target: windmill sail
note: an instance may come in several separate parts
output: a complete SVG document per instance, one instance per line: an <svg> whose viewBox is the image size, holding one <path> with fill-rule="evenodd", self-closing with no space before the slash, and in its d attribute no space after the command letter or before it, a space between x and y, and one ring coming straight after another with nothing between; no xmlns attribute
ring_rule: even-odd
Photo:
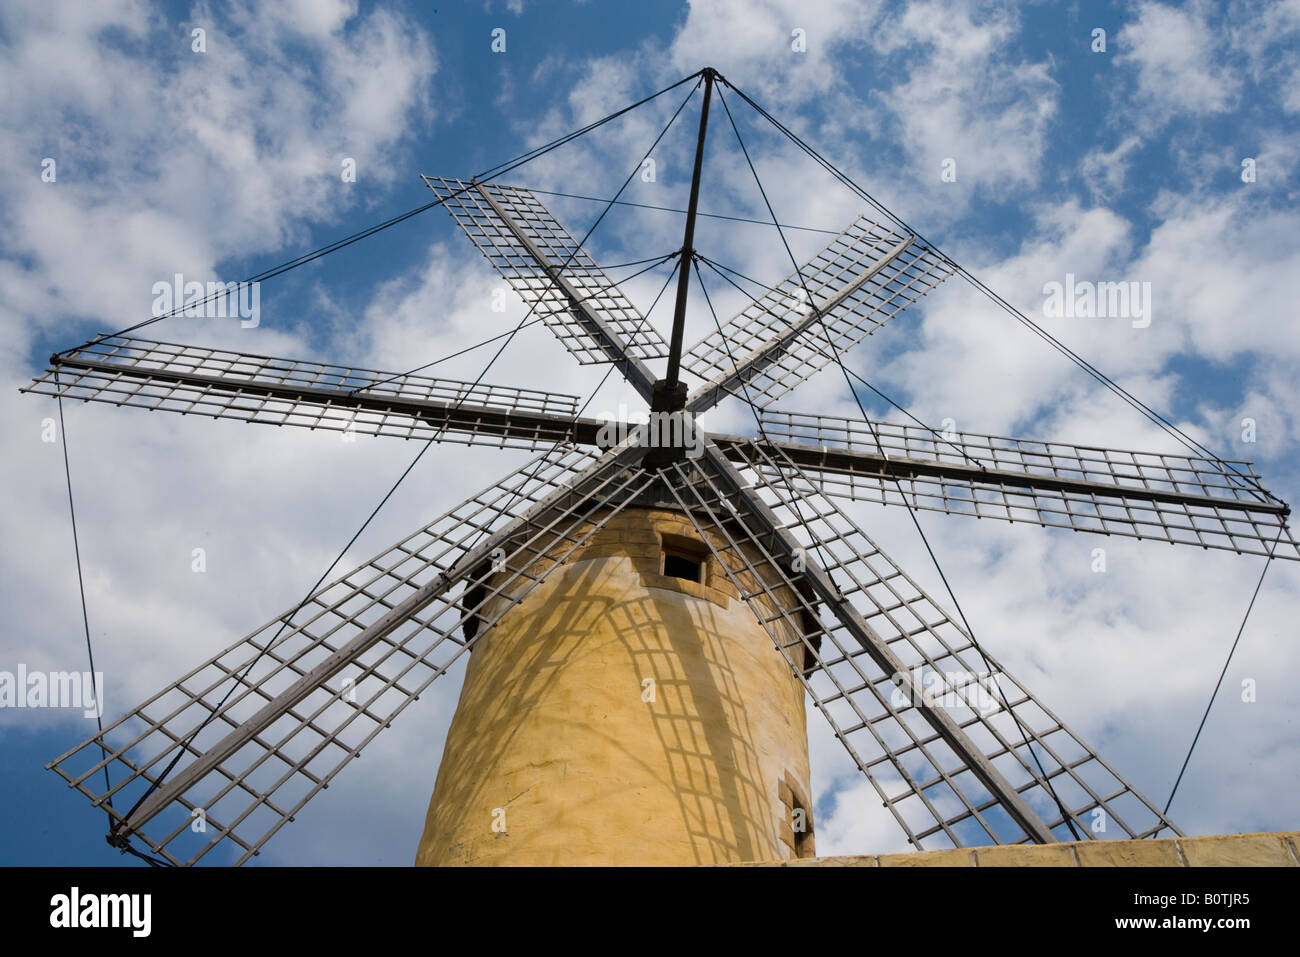
<svg viewBox="0 0 1300 957"><path fill-rule="evenodd" d="M427 176L423 178L476 246L582 365L667 357L669 349L664 339L529 189Z"/></svg>
<svg viewBox="0 0 1300 957"><path fill-rule="evenodd" d="M915 846L929 848L1072 838L1067 819L1081 837L1144 837L1172 824L992 657L979 654L970 635L947 614L835 505L805 484L795 489L780 477L789 467L755 444L748 456L746 493L737 497L717 459L702 459L699 466L677 465L668 477L674 495L769 633L836 734ZM800 603L773 617L774 580ZM812 595L798 582L829 583ZM768 517L754 503L760 492ZM801 636L792 648L788 634Z"/></svg>
<svg viewBox="0 0 1300 957"><path fill-rule="evenodd" d="M284 614L194 670L50 765L75 788L109 812L120 832L138 837L157 855L174 864L193 864L223 844L236 864L245 863L324 786L503 614L526 596L550 569L543 555L565 556L593 535L650 481L645 473L628 469L628 451L622 448L600 458L587 452L559 449L540 456L363 565L318 591L305 604ZM113 782L110 791L97 792L106 764ZM178 753L181 758L165 779L161 777Z"/></svg>
<svg viewBox="0 0 1300 957"><path fill-rule="evenodd" d="M209 417L322 430L528 448L548 447L567 439L580 438L575 420L577 396L303 361L126 337L103 337L53 357L50 368L22 390L34 393Z"/></svg>
<svg viewBox="0 0 1300 957"><path fill-rule="evenodd" d="M1118 450L961 432L937 432L921 427L819 415L766 411L760 417L763 435L780 447L807 484L830 496L1105 534L1140 538L1300 560L1300 550L1286 526L1289 507L1263 488L1251 463L1185 455Z"/></svg>
<svg viewBox="0 0 1300 957"><path fill-rule="evenodd" d="M688 408L699 413L732 395L742 395L759 407L766 406L833 361L837 354L853 346L954 273L951 263L917 237L904 236L861 216L808 263L692 347L683 358L683 367L707 382L692 397Z"/></svg>

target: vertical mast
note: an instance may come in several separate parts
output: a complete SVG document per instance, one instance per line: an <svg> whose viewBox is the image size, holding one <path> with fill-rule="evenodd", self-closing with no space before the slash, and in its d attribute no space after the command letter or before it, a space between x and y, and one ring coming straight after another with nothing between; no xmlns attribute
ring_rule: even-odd
<svg viewBox="0 0 1300 957"><path fill-rule="evenodd" d="M679 274L666 378L655 383L652 410L669 412L681 410L684 406L687 390L679 380L680 358L690 277L689 273L693 254L693 244L711 91L717 71L709 66L702 71L704 79L704 93L682 251L679 261Z"/></svg>

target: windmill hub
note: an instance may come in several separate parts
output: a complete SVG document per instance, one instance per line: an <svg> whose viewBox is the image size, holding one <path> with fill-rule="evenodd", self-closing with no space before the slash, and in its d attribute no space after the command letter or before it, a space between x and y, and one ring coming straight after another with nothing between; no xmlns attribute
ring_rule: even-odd
<svg viewBox="0 0 1300 957"><path fill-rule="evenodd" d="M687 456L698 457L703 446L691 446L687 440L697 435L693 418L685 409L688 390L685 383L658 379L653 386L650 421L668 424L668 430L660 428L659 432L668 431L670 441L653 443L643 461L647 468L659 469L680 461ZM682 442L672 441L674 424Z"/></svg>
<svg viewBox="0 0 1300 957"><path fill-rule="evenodd" d="M651 405L651 412L676 412L685 408L688 391L686 384L680 381L672 382L665 379L660 379L654 382Z"/></svg>

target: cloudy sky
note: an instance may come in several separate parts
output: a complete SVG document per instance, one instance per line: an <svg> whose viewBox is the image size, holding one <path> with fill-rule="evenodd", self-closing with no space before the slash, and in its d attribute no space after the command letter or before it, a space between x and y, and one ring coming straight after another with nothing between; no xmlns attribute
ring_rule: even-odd
<svg viewBox="0 0 1300 957"><path fill-rule="evenodd" d="M833 3L816 0L623 4L294 2L273 5L9 0L0 10L0 327L0 460L6 492L0 514L1 671L86 668L60 441L47 442L51 400L17 393L53 352L150 317L157 281L240 279L430 200L419 173L466 178L711 64L848 172L901 217L1079 353L1224 458L1253 459L1271 491L1290 502L1300 487L1297 172L1300 156L1300 1L1171 4ZM66 426L96 667L106 675L107 720L300 600L418 450L416 444L158 415L100 405L68 405ZM929 514L921 518L976 636L1151 800L1164 804L1253 590L1263 559ZM497 277L443 210L435 210L262 286L260 323L170 318L141 333L164 340L400 371L513 328L526 311L515 297L493 312ZM973 431L1172 452L1180 447L961 281L953 279L850 353L850 366L926 421ZM1292 828L1300 810L1296 628L1300 573L1284 561L1270 571L1170 816L1189 834ZM408 864L413 856L462 674L457 668L365 752L366 774L347 771L263 852L267 863ZM16 827L0 846L5 863L116 863L100 816L42 765L94 731L78 711L0 709L1 807ZM339 566L357 565L521 462L524 454L440 445L427 454ZM814 228L790 234L801 259L866 209L731 98L729 102L782 222ZM509 182L586 196L611 196L681 100L675 93L509 176ZM815 712L809 718L820 854L896 851L904 840ZM541 325L521 332L484 380L591 396L605 369L576 366ZM1045 284L1077 279L1151 283L1151 322L1044 315ZM591 238L592 254L611 265L667 253L680 246L681 215L621 206ZM703 254L773 283L789 271L785 252L772 228L709 218L696 235ZM701 208L758 219L766 213L722 113L713 116ZM632 180L626 199L684 207L697 117L693 103L657 149L655 181ZM944 590L905 511L854 508L869 532L935 596ZM778 403L783 408L857 415L843 378L826 371ZM600 205L556 198L551 208L579 236L592 224ZM631 390L610 382L592 398L591 412L641 407ZM438 366L439 374L472 380L485 370L491 348ZM714 430L752 430L744 409L724 406L703 421ZM644 309L667 277L660 269L625 287ZM718 281L709 290L724 319L744 303ZM696 291L687 342L712 324ZM899 415L864 393L869 413L896 421ZM1095 547L1106 548L1106 572L1093 572ZM192 571L193 549L205 549L206 572Z"/></svg>

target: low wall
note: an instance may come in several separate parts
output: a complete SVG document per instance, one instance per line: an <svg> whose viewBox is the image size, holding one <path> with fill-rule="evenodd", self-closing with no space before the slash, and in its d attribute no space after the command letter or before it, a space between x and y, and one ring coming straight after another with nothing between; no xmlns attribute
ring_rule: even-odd
<svg viewBox="0 0 1300 957"><path fill-rule="evenodd" d="M739 866L803 866L910 867L930 866L985 867L1061 866L1072 867L1115 867L1300 866L1300 832L1279 832L1136 840L1096 840L1048 845L989 846L966 849L872 855L829 857L755 863Z"/></svg>

